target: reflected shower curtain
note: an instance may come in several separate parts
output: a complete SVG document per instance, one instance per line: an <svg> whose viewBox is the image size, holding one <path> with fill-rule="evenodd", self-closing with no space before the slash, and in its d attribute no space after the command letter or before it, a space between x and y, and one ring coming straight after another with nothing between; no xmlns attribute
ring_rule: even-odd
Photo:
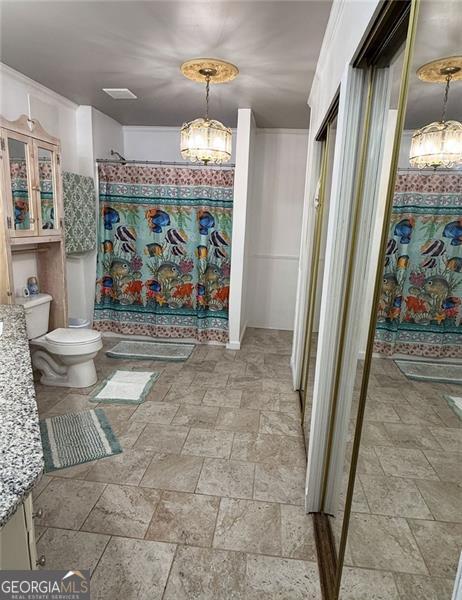
<svg viewBox="0 0 462 600"><path fill-rule="evenodd" d="M170 338L193 338L201 342L214 341L224 343L228 342L228 310L234 173L233 169L119 165L108 163L99 165L99 234L94 327L102 331Z"/></svg>
<svg viewBox="0 0 462 600"><path fill-rule="evenodd" d="M398 173L395 192L393 213L385 263L375 342L375 351L388 355L399 354L440 358L462 358L462 173L453 172L410 172L402 171Z"/></svg>
<svg viewBox="0 0 462 600"><path fill-rule="evenodd" d="M10 170L11 186L14 205L14 228L17 230L30 230L31 226L31 218L29 202L28 180L27 167L25 160L12 158L10 161ZM49 161L39 160L40 201L42 225L43 229L53 228L54 220L52 171L52 167Z"/></svg>

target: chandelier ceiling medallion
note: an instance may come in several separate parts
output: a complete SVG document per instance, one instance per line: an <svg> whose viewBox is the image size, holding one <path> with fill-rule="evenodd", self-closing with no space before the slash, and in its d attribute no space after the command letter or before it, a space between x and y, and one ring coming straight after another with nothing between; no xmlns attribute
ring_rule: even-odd
<svg viewBox="0 0 462 600"><path fill-rule="evenodd" d="M450 83L457 80L462 80L462 56L456 56L436 60L421 66L416 73L423 82L440 83L446 83L445 88L441 121L431 122L413 133L410 153L410 164L414 167L423 168L428 167L439 168L437 167L451 168L462 163L462 123L454 120L446 120L447 105Z"/></svg>
<svg viewBox="0 0 462 600"><path fill-rule="evenodd" d="M230 81L238 75L239 71L235 65L218 59L199 58L187 61L181 65L181 71L184 76L196 82L205 83L206 99L206 112L205 116L183 124L181 131L180 149L182 157L188 161L218 164L230 161L232 150L232 134L231 129L226 127L219 121L209 118L209 105L210 83L218 84Z"/></svg>

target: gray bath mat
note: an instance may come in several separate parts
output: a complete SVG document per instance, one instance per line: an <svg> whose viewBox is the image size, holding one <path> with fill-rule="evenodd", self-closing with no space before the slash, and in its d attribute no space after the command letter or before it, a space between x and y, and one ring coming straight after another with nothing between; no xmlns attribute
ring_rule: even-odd
<svg viewBox="0 0 462 600"><path fill-rule="evenodd" d="M107 356L113 358L148 360L183 361L187 360L194 349L195 344L163 342L153 342L124 340L118 343L112 348L106 352Z"/></svg>
<svg viewBox="0 0 462 600"><path fill-rule="evenodd" d="M91 392L90 399L92 402L101 403L114 403L139 404L143 402L155 382L160 376L160 372L124 370L116 370L110 377L106 379Z"/></svg>
<svg viewBox="0 0 462 600"><path fill-rule="evenodd" d="M56 416L40 421L40 428L45 464L45 472L50 472L88 462L122 452L122 449L102 409L95 409L82 412Z"/></svg>
<svg viewBox="0 0 462 600"><path fill-rule="evenodd" d="M458 419L462 419L462 397L458 397L444 394L443 396L454 413L460 418Z"/></svg>
<svg viewBox="0 0 462 600"><path fill-rule="evenodd" d="M435 363L420 361L395 360L395 363L405 376L411 379L422 381L426 381L442 383L462 384L462 365L443 363Z"/></svg>

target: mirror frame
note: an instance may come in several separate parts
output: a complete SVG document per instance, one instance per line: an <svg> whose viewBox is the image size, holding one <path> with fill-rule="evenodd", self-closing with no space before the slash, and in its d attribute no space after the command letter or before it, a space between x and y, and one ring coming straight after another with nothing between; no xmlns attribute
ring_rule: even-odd
<svg viewBox="0 0 462 600"><path fill-rule="evenodd" d="M358 159L358 174L355 184L354 200L352 205L354 230L348 261L345 290L345 304L340 325L339 348L336 360L335 383L331 400L331 410L322 484L321 512L313 514L313 520L323 598L330 600L339 600L340 589L359 452L375 334L376 314L380 295L383 264L391 215L397 164L406 107L409 77L416 32L420 0L405 0L401 2L386 0L372 25L364 43L358 51L352 63L353 67L368 70L367 77L365 106L362 118L362 129ZM405 46L393 148L382 228L378 261L372 305L369 320L368 336L363 368L346 497L338 554L336 548L328 516L323 510L330 467L329 455L332 447L343 354L345 350L345 334L354 268L362 200L371 112L371 103L375 68L387 66L405 40Z"/></svg>
<svg viewBox="0 0 462 600"><path fill-rule="evenodd" d="M374 286L372 305L369 317L369 324L357 414L348 482L338 560L338 569L333 599L338 600L340 592L341 580L347 540L361 439L373 353L377 316L382 284L384 263L393 207L393 202L401 142L407 106L408 89L417 29L420 0L412 0L410 10L402 70L392 154L387 189L386 200Z"/></svg>

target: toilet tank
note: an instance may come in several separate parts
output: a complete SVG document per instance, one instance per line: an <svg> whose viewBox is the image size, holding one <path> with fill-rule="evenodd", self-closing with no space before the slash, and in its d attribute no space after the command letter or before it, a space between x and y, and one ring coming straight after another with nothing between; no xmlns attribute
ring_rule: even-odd
<svg viewBox="0 0 462 600"><path fill-rule="evenodd" d="M28 339L35 339L48 332L50 305L52 298L49 294L42 293L41 293L27 297L16 297L16 304L20 304L24 306L26 315L26 322Z"/></svg>

